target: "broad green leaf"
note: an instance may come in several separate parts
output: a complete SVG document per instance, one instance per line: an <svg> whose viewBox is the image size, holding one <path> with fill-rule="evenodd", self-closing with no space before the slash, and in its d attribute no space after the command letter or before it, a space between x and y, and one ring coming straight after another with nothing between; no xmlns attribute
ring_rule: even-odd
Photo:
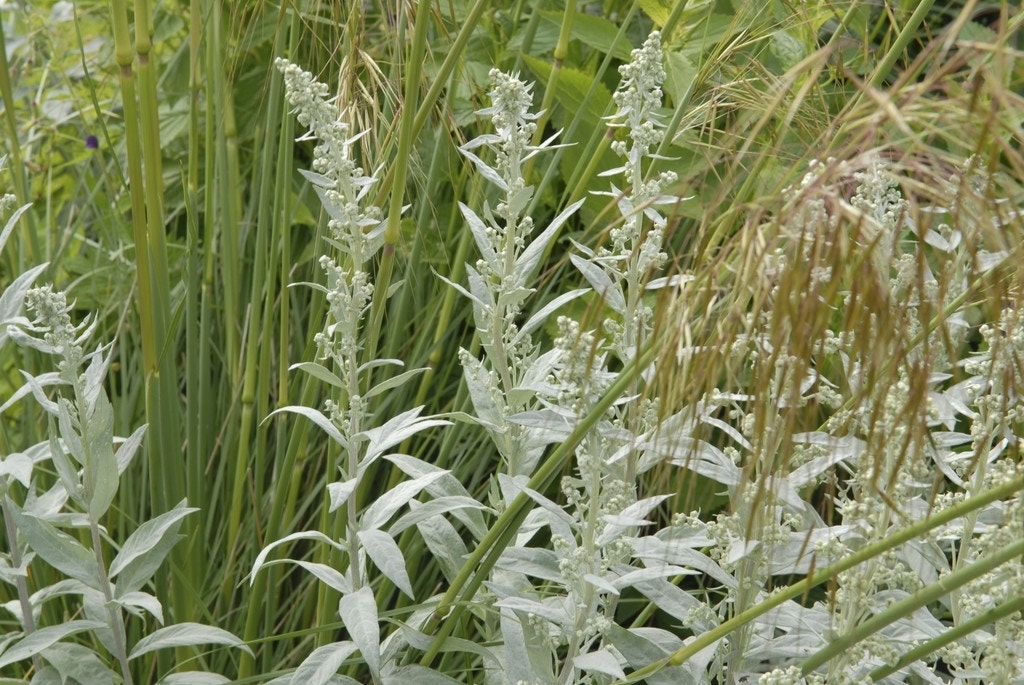
<svg viewBox="0 0 1024 685"><path fill-rule="evenodd" d="M571 34L572 38L580 41L585 45L596 49L605 54L610 54L614 57L624 62L628 62L631 55L632 46L624 35L614 23L602 16L580 12L575 14L572 21ZM561 27L564 13L551 11L541 11L540 15L544 20Z"/></svg>
<svg viewBox="0 0 1024 685"><path fill-rule="evenodd" d="M104 627L103 623L85 620L75 620L59 625L42 628L24 637L0 655L0 668L33 656L71 635Z"/></svg>
<svg viewBox="0 0 1024 685"><path fill-rule="evenodd" d="M354 592L343 596L339 602L339 612L345 626L370 670L375 681L379 679L381 670L380 639L377 607L372 590L367 585Z"/></svg>
<svg viewBox="0 0 1024 685"><path fill-rule="evenodd" d="M612 100L611 93L605 85L595 80L594 76L573 68L563 66L559 71L555 96L562 108L574 116L581 116L586 128L591 131L603 124L602 118L609 112ZM552 65L546 61L527 55L523 55L523 61L542 83L549 83L551 78Z"/></svg>
<svg viewBox="0 0 1024 685"><path fill-rule="evenodd" d="M182 500L172 510L143 523L128 538L111 564L109 571L109 575L112 579L133 561L141 556L152 552L163 538L169 535L173 536L177 531L183 518L199 509L186 507L186 501Z"/></svg>
<svg viewBox="0 0 1024 685"><path fill-rule="evenodd" d="M78 580L89 587L101 591L102 586L98 577L96 556L74 539L45 521L29 514L14 510L13 515L17 526L29 548L48 564L66 576Z"/></svg>
<svg viewBox="0 0 1024 685"><path fill-rule="evenodd" d="M236 647L252 655L251 649L241 640L228 631L214 627L196 623L181 623L160 629L141 639L134 647L129 655L129 659L134 659L144 654L161 649L186 646L194 646L208 644L218 644Z"/></svg>
<svg viewBox="0 0 1024 685"><path fill-rule="evenodd" d="M358 538L369 557L383 574L412 599L414 596L403 553L391 535L381 530L366 530L357 532Z"/></svg>
<svg viewBox="0 0 1024 685"><path fill-rule="evenodd" d="M116 585L116 596L121 596L138 590L150 580L163 563L173 547L185 537L176 532L178 527L176 525L173 531L166 532L149 551L134 558L119 569Z"/></svg>
<svg viewBox="0 0 1024 685"><path fill-rule="evenodd" d="M345 660L355 652L358 648L355 643L348 641L343 641L326 645L316 649L305 659L295 671L290 682L294 685L325 685L331 681Z"/></svg>

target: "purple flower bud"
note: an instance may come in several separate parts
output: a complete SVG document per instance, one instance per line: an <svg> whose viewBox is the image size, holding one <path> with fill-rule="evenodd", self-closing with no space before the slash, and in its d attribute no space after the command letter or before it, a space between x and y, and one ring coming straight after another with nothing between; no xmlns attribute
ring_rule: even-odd
<svg viewBox="0 0 1024 685"><path fill-rule="evenodd" d="M99 147L99 143L98 139L95 135L89 134L86 139L86 149L96 149Z"/></svg>

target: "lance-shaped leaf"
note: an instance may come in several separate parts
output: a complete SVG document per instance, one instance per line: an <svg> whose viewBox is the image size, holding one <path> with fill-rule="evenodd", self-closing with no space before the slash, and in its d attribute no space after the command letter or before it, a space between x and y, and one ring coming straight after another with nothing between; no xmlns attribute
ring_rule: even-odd
<svg viewBox="0 0 1024 685"><path fill-rule="evenodd" d="M208 644L218 644L236 647L252 655L251 649L240 639L228 631L215 627L197 623L185 622L159 629L138 641L129 655L129 659L133 659L147 653L161 649L188 646L194 646Z"/></svg>
<svg viewBox="0 0 1024 685"><path fill-rule="evenodd" d="M326 685L330 683L345 660L358 649L357 645L350 641L342 641L323 646L313 651L294 672L290 682L294 685Z"/></svg>
<svg viewBox="0 0 1024 685"><path fill-rule="evenodd" d="M106 626L101 622L85 620L74 620L55 626L51 626L39 629L23 638L8 649L0 657L0 668L33 656L71 635L90 630L95 630Z"/></svg>
<svg viewBox="0 0 1024 685"><path fill-rule="evenodd" d="M12 513L17 527L30 549L48 564L65 575L81 582L91 588L102 591L102 586L99 579L95 556L77 541L48 523L30 514L24 513L12 507Z"/></svg>
<svg viewBox="0 0 1024 685"><path fill-rule="evenodd" d="M166 537L175 537L183 518L199 509L186 507L186 500L182 500L171 510L143 523L127 539L110 566L109 575L112 579L126 569L134 562L144 562L146 567L151 567L153 572L162 563L169 549L160 549L160 544Z"/></svg>
<svg viewBox="0 0 1024 685"><path fill-rule="evenodd" d="M369 557L382 573L386 577L411 598L414 596L407 570L403 553L390 534L380 530L366 530L357 532L358 539Z"/></svg>
<svg viewBox="0 0 1024 685"><path fill-rule="evenodd" d="M353 640L358 647L364 660L369 668L375 682L379 680L381 667L379 624L377 608L372 590L367 585L354 592L343 596L339 602L339 612L345 626Z"/></svg>

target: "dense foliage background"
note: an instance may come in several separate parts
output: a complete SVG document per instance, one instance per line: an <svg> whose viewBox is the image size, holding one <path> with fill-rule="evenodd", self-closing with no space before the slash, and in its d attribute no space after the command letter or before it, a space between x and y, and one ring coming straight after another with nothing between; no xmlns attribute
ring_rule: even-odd
<svg viewBox="0 0 1024 685"><path fill-rule="evenodd" d="M344 456L317 426L282 407L322 408L333 391L323 377L291 368L313 360L330 305L321 289L292 285L321 282L328 214L306 175L316 153L290 108L275 58L284 56L328 85L354 135L352 158L376 180L365 200L393 220L371 265L378 286L360 344L370 359L397 359L424 372L369 400L377 425L417 405L455 425L410 436L400 450L448 471L485 510L484 530L512 499L496 482L503 460L480 424L459 417L480 412L468 392L458 349L480 354L479 328L467 300L443 279L460 284L479 256L460 201L479 212L500 197L458 146L494 130L485 115L493 67L535 83L536 143L559 131L559 146L527 161L521 172L533 191L526 210L541 228L574 202L583 201L544 251L522 319L582 281L568 255L604 244L622 218L603 172L621 165L608 124L623 66L654 29L663 36L664 137L645 174L673 173L663 247L670 261L656 276L693 276L693 288L652 290L644 300L655 312L649 348L659 353L658 372L638 387L662 420L721 392L737 394L709 413L701 440L720 449L732 444L739 393L754 398L743 435L772 436L737 463L752 493L788 468L800 436L819 430L850 399L908 383L905 417L927 415L941 381L947 390L972 372L962 360L992 349L982 325L1020 306L1023 87L1019 11L1008 2L869 2L698 0L687 2L263 2L84 0L4 4L0 73L6 183L24 211L0 256L2 286L45 261L37 280L68 290L74 321L93 320L92 344L113 343L105 385L113 410L113 434L126 436L148 423L146 440L103 522L104 545L115 551L141 524L185 501L200 511L180 522L181 539L148 588L162 603L167 623L199 622L234 633L254 650L177 651L132 662L139 682L154 682L174 668L208 669L253 683L291 672L312 650L345 636L334 595L312 574L295 565L273 565L250 577L257 556L267 545L297 531L342 529L324 496ZM891 265L878 266L863 220L857 198L866 175L883 167L907 220L890 248L899 253L916 240L935 249L903 266L940 293L933 307L923 297L883 293ZM690 469L659 462L636 477L635 496L667 495L643 517L666 529L694 511L705 522L742 509L743 491ZM398 536L412 582L412 599L375 575L376 604L391 633L451 580L419 537ZM787 346L793 378L838 378L840 402L812 401L791 412L767 370L742 355L770 310L761 354ZM48 440L51 428L44 408L24 400L3 409L0 454L11 454ZM615 622L696 636L649 596L632 589L621 594ZM39 350L6 344L0 359L0 401L53 365ZM830 526L844 521L836 509L852 474L840 474L793 489ZM406 476L392 463L377 461L354 494L362 508L392 490ZM955 318L941 355L946 365L905 374L923 341ZM484 681L475 655L451 651L434 662L461 683ZM609 306L592 291L559 310L594 328L608 315ZM1017 396L1008 390L1001 456L1019 464ZM57 625L79 614L74 596L45 602L40 624ZM297 539L287 556L344 567L344 557ZM934 254L957 249L942 222L952 224L975 267L949 266ZM674 581L713 607L720 598L699 574ZM50 586L66 574L36 560L28 572L33 589ZM495 636L463 616L453 635L485 644ZM545 350L564 334L552 316L532 334ZM927 476L928 501L958 488L942 473ZM827 357L814 344L845 333L856 343ZM151 615L127 621L129 644L156 627ZM867 420L861 436L869 446L886 442L886 429ZM943 417L938 429L971 435L962 413ZM813 563L767 583L769 591L814 573ZM794 228L795 218L817 211L829 216L817 229ZM825 585L798 597L807 605L831 601ZM40 488L58 481L53 468L39 463L35 475ZM991 443L944 445L968 454L988 454ZM15 680L33 674L23 660L0 671ZM542 494L568 508L554 476ZM614 669L569 675L610 683ZM710 677L734 683L739 671L723 668ZM27 488L10 480L11 499L21 501ZM853 350L865 360L855 373L847 366ZM20 624L5 614L0 622L12 635ZM15 586L4 586L1 599L15 601ZM349 660L351 678L370 677ZM935 674L950 673L933 655ZM612 356L611 373L628 361Z"/></svg>

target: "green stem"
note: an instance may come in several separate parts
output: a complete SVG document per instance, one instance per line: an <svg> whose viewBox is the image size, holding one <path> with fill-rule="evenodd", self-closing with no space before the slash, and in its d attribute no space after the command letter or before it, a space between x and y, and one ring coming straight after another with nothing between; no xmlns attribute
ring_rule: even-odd
<svg viewBox="0 0 1024 685"><path fill-rule="evenodd" d="M993 502L1013 496L1024 487L1024 475L1002 485L975 496L913 525L896 532L884 539L868 545L834 564L817 572L801 581L779 590L762 602L724 622L715 628L698 636L695 640L667 657L631 673L627 679L616 684L637 683L669 665L679 666L702 650L766 613L790 600L803 596L814 587L835 577L841 573L914 539L921 537L931 530L964 516Z"/></svg>
<svg viewBox="0 0 1024 685"><path fill-rule="evenodd" d="M434 639L419 663L427 667L433 661L444 642L471 603L477 590L495 564L528 512L532 500L522 491L497 519L471 554L442 598L423 631L428 634L433 633ZM539 467L526 485L530 489L543 491L565 467L579 442L595 427L605 413L633 382L636 377L654 361L660 351L659 345L650 344L632 360L587 415L583 416L570 434Z"/></svg>

